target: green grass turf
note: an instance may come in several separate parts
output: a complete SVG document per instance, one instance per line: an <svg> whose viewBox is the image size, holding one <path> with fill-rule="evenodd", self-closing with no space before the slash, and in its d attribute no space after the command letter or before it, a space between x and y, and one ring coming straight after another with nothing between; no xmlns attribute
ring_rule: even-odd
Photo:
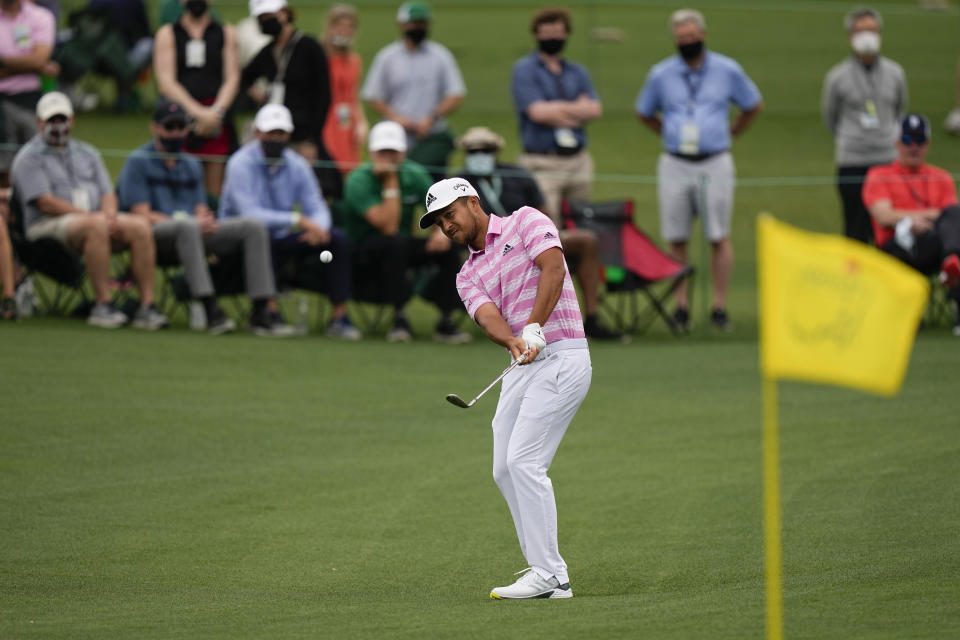
<svg viewBox="0 0 960 640"><path fill-rule="evenodd" d="M506 361L492 346L386 345L375 339L352 345L316 338L278 342L237 335L215 339L187 332L100 331L65 320L39 320L0 327L4 412L0 448L0 638L160 638L305 637L495 638L543 635L600 638L760 638L763 632L760 422L756 347L751 341L680 341L593 347L594 387L560 449L552 474L559 498L561 548L570 566L576 598L566 603L487 601L487 592L524 566L506 508L490 476L490 422L496 395L463 412L442 401L448 391L472 398ZM928 331L920 337L902 395L884 400L851 391L787 384L781 391L786 627L791 638L946 638L960 626L958 514L956 414L955 339Z"/></svg>

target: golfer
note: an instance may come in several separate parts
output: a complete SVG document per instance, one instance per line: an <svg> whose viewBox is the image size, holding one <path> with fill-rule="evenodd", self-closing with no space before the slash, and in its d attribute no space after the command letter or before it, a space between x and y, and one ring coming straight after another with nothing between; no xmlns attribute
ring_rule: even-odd
<svg viewBox="0 0 960 640"><path fill-rule="evenodd" d="M476 191L465 179L453 178L433 183L426 196L426 212L418 223L424 229L436 224L450 239L469 248L470 255L457 276L457 290L469 314L492 341L506 348L514 359L523 358L523 363L505 376L497 409L492 423L494 440L493 476L510 509L522 551L529 567L514 584L493 589L489 596L494 599L572 598L567 567L559 552L556 504L552 484L547 472L567 428L588 391L593 372L576 294L561 248L557 229L548 216L531 207L522 207L507 218L484 213Z"/></svg>

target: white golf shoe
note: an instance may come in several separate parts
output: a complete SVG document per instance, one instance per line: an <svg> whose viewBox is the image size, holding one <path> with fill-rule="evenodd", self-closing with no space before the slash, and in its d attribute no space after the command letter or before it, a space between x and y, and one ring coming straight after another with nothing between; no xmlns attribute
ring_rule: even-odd
<svg viewBox="0 0 960 640"><path fill-rule="evenodd" d="M574 596L569 583L561 585L555 576L545 580L530 567L518 573L523 575L512 585L494 588L489 595L491 599L531 599L570 598Z"/></svg>

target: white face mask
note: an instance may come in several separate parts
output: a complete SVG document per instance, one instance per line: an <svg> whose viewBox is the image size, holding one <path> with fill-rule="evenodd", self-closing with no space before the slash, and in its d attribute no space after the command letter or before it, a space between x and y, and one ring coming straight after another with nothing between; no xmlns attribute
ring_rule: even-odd
<svg viewBox="0 0 960 640"><path fill-rule="evenodd" d="M851 43L852 47L855 53L862 55L875 55L879 53L881 44L881 38L876 32L870 31L859 31L852 36Z"/></svg>
<svg viewBox="0 0 960 640"><path fill-rule="evenodd" d="M487 176L493 173L496 163L496 155L491 153L476 152L467 154L465 161L465 168L468 173L481 176Z"/></svg>

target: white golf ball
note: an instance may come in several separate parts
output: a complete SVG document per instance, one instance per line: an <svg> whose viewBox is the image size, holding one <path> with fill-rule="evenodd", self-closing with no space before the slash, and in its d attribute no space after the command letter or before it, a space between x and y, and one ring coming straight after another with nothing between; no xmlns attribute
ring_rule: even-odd
<svg viewBox="0 0 960 640"><path fill-rule="evenodd" d="M333 259L333 254L329 250L325 250L321 252L320 257L321 262L326 263L330 263Z"/></svg>

